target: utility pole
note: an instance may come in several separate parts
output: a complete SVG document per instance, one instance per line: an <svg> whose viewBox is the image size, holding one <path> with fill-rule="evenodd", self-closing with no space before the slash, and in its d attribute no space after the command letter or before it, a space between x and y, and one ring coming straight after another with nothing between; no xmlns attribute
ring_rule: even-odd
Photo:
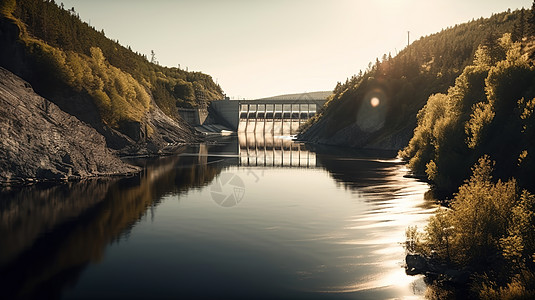
<svg viewBox="0 0 535 300"><path fill-rule="evenodd" d="M407 31L407 46L411 45L410 44L410 31Z"/></svg>

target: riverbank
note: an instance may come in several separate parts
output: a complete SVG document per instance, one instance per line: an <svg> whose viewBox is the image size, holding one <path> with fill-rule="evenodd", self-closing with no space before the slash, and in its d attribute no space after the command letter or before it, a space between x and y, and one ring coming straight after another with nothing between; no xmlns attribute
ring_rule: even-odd
<svg viewBox="0 0 535 300"><path fill-rule="evenodd" d="M148 156L175 153L185 145L201 141L201 136L193 134L193 130L184 127L188 124L178 124L162 113L157 107L150 112L148 118L153 132L151 137L137 142L131 141L127 146L117 150L109 147L105 136L92 126L67 113L55 104L36 93L29 83L4 68L0 68L0 149L0 185L26 185L41 182L55 182L74 181L98 177L130 175L139 172L141 168L128 164L119 158L123 156Z"/></svg>

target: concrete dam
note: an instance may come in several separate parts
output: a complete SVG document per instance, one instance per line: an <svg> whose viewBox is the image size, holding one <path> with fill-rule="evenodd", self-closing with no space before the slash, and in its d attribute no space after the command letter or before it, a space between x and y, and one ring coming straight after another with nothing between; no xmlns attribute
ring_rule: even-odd
<svg viewBox="0 0 535 300"><path fill-rule="evenodd" d="M232 130L238 132L260 132L276 134L296 134L300 125L316 114L326 101L325 99L262 99L258 100L228 100L212 101L209 106L208 111L215 114L218 120Z"/></svg>

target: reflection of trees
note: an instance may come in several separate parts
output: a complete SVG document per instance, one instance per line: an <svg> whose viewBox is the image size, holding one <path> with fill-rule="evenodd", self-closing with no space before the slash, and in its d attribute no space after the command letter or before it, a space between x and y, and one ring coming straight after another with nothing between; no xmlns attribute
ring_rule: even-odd
<svg viewBox="0 0 535 300"><path fill-rule="evenodd" d="M313 150L316 154L317 164L327 170L336 181L351 189L358 189L363 187L382 186L384 192L385 185L391 183L393 175L398 173L400 163L392 161L385 161L395 158L397 153L392 151L362 150L356 150L324 146L313 146Z"/></svg>
<svg viewBox="0 0 535 300"><path fill-rule="evenodd" d="M383 205L391 201L395 201L403 199L410 195L418 195L424 192L421 188L428 190L428 186L421 182L415 185L417 179L405 177L406 172L402 166L406 163L395 159L398 152L392 151L368 150L314 145L314 146L309 145L316 154L317 165L329 172L329 174L338 184L346 189L363 196L364 201L377 204L376 208L381 209L386 209L382 212L388 215L393 213L387 209L391 207L399 207L398 204L393 204ZM427 201L421 204L421 208L426 209L434 209L435 205L435 201Z"/></svg>
<svg viewBox="0 0 535 300"><path fill-rule="evenodd" d="M0 203L0 266L11 259L18 253L31 246L31 242L47 231L52 230L56 225L77 217L85 211L103 201L109 186L117 180L93 180L77 183L69 183L61 185L32 186L19 190L5 192L1 193L3 199Z"/></svg>
<svg viewBox="0 0 535 300"><path fill-rule="evenodd" d="M75 283L79 274L89 262L94 262L102 259L105 248L109 243L120 238L121 234L127 231L164 195L183 191L193 187L205 185L221 172L221 168L217 163L209 164L200 157L185 157L173 156L154 160L147 163L145 171L134 177L110 180L90 181L40 189L34 188L24 189L16 193L6 194L11 200L1 207L0 245L2 246L0 272L0 291L6 299L31 297L48 298L58 297L65 285Z"/></svg>

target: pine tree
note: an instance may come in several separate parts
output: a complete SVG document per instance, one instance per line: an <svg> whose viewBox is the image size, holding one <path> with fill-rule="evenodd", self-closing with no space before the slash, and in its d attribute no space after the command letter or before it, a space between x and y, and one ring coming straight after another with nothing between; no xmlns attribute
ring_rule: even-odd
<svg viewBox="0 0 535 300"><path fill-rule="evenodd" d="M154 50L151 50L151 60L150 62L154 64L157 64L156 56Z"/></svg>
<svg viewBox="0 0 535 300"><path fill-rule="evenodd" d="M526 33L525 24L526 23L524 9L521 9L519 18L517 20L514 25L512 35L511 37L514 42L519 41L521 41L524 37ZM533 14L533 12L530 13Z"/></svg>
<svg viewBox="0 0 535 300"><path fill-rule="evenodd" d="M534 0L528 16L528 30L527 34L531 35L535 35L535 0Z"/></svg>

